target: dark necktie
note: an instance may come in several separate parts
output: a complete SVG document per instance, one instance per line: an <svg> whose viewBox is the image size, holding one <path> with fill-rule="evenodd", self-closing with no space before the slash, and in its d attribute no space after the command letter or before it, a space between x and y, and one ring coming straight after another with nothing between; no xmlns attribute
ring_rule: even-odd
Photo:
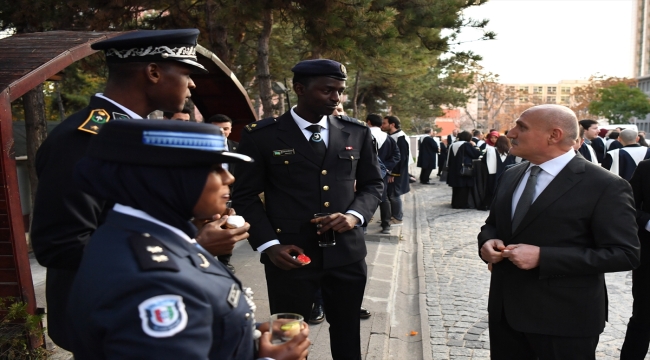
<svg viewBox="0 0 650 360"><path fill-rule="evenodd" d="M307 130L311 131L312 135L309 140L310 145L321 161L324 159L325 155L327 149L320 131L321 131L321 126L316 124L314 125L307 126Z"/></svg>
<svg viewBox="0 0 650 360"><path fill-rule="evenodd" d="M528 211L530 207L533 202L538 175L541 169L539 166L533 166L530 170L530 174L520 198L516 206L515 212L512 221L512 231L514 232Z"/></svg>

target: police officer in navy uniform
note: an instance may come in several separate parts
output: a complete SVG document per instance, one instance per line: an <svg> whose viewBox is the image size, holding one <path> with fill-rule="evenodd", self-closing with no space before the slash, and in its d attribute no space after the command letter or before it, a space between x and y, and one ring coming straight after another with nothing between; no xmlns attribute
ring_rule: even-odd
<svg viewBox="0 0 650 360"><path fill-rule="evenodd" d="M65 310L71 284L82 257L84 246L92 234L103 221L110 207L106 202L84 193L75 185L72 177L74 164L84 156L89 142L106 123L132 118L142 119L155 110L180 112L195 85L189 76L196 72L206 72L205 68L196 61L195 48L199 31L195 29L180 30L135 31L93 44L93 49L105 51L109 73L105 92L92 97L87 107L69 117L54 129L39 149L35 161L39 183L34 205L31 238L35 256L39 263L47 268L46 292L48 324L48 333L57 345L69 350ZM228 240L232 246L235 240L247 238L246 228L232 230L222 230L216 223L205 228L196 239L217 256L222 244L216 240Z"/></svg>
<svg viewBox="0 0 650 360"><path fill-rule="evenodd" d="M298 98L297 106L277 118L268 118L247 125L242 135L238 152L253 158L255 163L238 164L237 171L238 179L234 186L233 207L251 223L250 245L262 254L261 261L265 267L271 313L294 312L309 318L316 289L321 287L327 320L330 325L330 342L333 359L360 359L360 313L367 274L365 259L367 253L362 226L366 226L378 206L383 188L383 184L370 131L364 122L355 119L330 115L339 103L341 94L345 90L346 70L342 64L328 59L305 60L294 66L293 88ZM319 247L316 223L322 224L321 233L333 229L336 235L336 245L329 247ZM302 252L311 258L311 263L304 266L293 257ZM328 216L313 219L315 213L332 213ZM258 195L263 192L266 199L263 205Z"/></svg>
<svg viewBox="0 0 650 360"><path fill-rule="evenodd" d="M225 138L219 128L205 124L157 120L145 121L124 120L108 123L89 145L87 156L76 164L76 184L87 193L114 204L105 221L93 234L87 246L72 287L68 313L72 314L72 350L76 359L235 359L250 360L258 357L277 359L305 359L309 345L307 325L292 340L280 345L272 345L268 331L261 336L258 353L254 346L254 305L251 294L229 270L193 240L197 229L190 223L191 218L203 220L224 212L230 197L229 184L235 180L219 163L252 161L249 157L225 151Z"/></svg>

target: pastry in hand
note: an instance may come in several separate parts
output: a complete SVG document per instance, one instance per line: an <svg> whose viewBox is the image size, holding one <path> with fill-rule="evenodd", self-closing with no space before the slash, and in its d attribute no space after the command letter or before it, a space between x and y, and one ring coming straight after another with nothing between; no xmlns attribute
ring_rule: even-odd
<svg viewBox="0 0 650 360"><path fill-rule="evenodd" d="M241 227L245 225L245 221L243 217L238 215L230 215L226 221L225 227L229 229L235 229Z"/></svg>

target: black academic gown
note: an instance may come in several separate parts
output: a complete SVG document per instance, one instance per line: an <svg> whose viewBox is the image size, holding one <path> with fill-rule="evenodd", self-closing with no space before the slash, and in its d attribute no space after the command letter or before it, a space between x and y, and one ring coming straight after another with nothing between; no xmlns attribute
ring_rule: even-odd
<svg viewBox="0 0 650 360"><path fill-rule="evenodd" d="M48 325L48 333L55 343L65 349L70 349L67 327L68 318L65 314L70 288L83 254L85 245L93 233L104 220L111 205L82 192L73 180L74 166L85 154L89 142L105 122L128 117L121 109L109 101L93 96L88 107L83 109L67 118L50 133L37 152L35 164L39 182L34 204L31 237L35 257L41 265L47 267L46 290Z"/></svg>
<svg viewBox="0 0 650 360"><path fill-rule="evenodd" d="M419 146L419 152L418 156L417 167L421 168L420 182L425 183L429 183L429 177L433 169L435 169L437 165L438 146L435 140L430 136L425 136L420 139Z"/></svg>
<svg viewBox="0 0 650 360"><path fill-rule="evenodd" d="M645 148L638 144L634 144L626 146L613 153L618 153L618 170L617 174L626 180L630 181L635 170L637 166L637 164L629 153L622 149L629 148L641 148L647 151L646 152L643 160L650 159L650 148ZM606 169L611 171L612 166L613 162L612 153L610 150L603 161L602 166Z"/></svg>
<svg viewBox="0 0 650 360"><path fill-rule="evenodd" d="M378 148L378 156L386 168L387 172L383 179L384 183L384 190L382 193L382 202L387 200L387 192L388 184L387 180L389 175L397 165L400 160L400 151L398 146L394 139L389 136L388 135L382 146Z"/></svg>
<svg viewBox="0 0 650 360"><path fill-rule="evenodd" d="M591 152L590 152L587 144L585 143L583 143L579 149L579 153L586 159L593 162L592 159Z"/></svg>
<svg viewBox="0 0 650 360"><path fill-rule="evenodd" d="M400 161L394 168L390 175L395 176L394 182L389 185L388 191L398 196L408 193L410 190L409 175L408 171L409 161L409 145L406 136L400 136L396 141L398 147L400 152Z"/></svg>
<svg viewBox="0 0 650 360"><path fill-rule="evenodd" d="M591 141L591 145L593 149L596 154L598 163L602 164L604 158L606 153L606 148L605 150L606 145L604 139L600 137L597 137Z"/></svg>

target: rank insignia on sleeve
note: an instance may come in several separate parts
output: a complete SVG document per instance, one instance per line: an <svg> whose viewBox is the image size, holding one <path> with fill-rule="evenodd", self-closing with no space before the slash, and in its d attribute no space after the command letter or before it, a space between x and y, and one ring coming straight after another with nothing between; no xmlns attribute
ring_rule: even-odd
<svg viewBox="0 0 650 360"><path fill-rule="evenodd" d="M159 338L164 338L173 336L186 328L188 322L188 318L182 296L176 295L160 295L148 299L142 302L138 307L144 333L152 337Z"/></svg>
<svg viewBox="0 0 650 360"><path fill-rule="evenodd" d="M232 284L227 298L227 302L230 304L232 308L236 308L238 304L240 298L241 292L237 284Z"/></svg>
<svg viewBox="0 0 650 360"><path fill-rule="evenodd" d="M96 135L103 125L108 122L111 118L107 111L103 109L96 109L91 111L88 117L78 128L79 130L88 132Z"/></svg>

